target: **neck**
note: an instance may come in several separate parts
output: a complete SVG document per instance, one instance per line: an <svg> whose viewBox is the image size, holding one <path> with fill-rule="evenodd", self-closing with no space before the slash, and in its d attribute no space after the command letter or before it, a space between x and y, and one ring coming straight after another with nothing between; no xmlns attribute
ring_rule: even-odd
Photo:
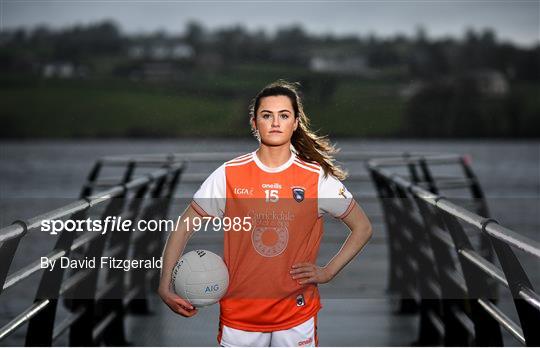
<svg viewBox="0 0 540 348"><path fill-rule="evenodd" d="M290 142L279 146L268 146L261 143L259 148L256 153L260 161L265 165L269 167L278 167L288 161L292 155L290 148Z"/></svg>

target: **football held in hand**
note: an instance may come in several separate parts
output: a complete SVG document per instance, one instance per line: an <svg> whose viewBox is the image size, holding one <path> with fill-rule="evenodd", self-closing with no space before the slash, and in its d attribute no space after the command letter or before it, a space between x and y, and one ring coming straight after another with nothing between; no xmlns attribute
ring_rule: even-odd
<svg viewBox="0 0 540 348"><path fill-rule="evenodd" d="M220 256L212 252L205 250L194 250L183 255L178 261L173 271L172 278L172 285L174 292L191 303L194 307L202 307L211 305L216 303L223 297L227 290L229 281L228 269Z"/></svg>

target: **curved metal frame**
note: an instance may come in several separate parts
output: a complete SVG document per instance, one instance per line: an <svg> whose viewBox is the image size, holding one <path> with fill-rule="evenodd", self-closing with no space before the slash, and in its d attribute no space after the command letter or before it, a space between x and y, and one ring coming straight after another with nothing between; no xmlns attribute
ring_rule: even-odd
<svg viewBox="0 0 540 348"><path fill-rule="evenodd" d="M51 271L43 271L33 304L0 329L0 341L28 322L26 346L50 346L61 335L69 329L69 344L73 346L92 346L103 342L108 345L128 345L124 335L124 316L127 309L133 309L139 313L147 313L146 295L149 281L152 287L157 287L158 271L141 273L132 271L129 284L126 271L112 269L107 272L103 286L99 285L100 267L79 270L68 273L65 268L56 267ZM81 199L77 201L26 221L18 221L0 230L0 293L17 285L41 269L37 260L10 274L8 272L20 241L28 232L40 226L42 220L66 218L83 221L95 207L106 206L100 218L116 216L131 220L159 218L165 217L181 174L185 168L185 163L167 159L149 164L145 163L140 166L162 167L148 174L136 176L135 171L139 165L136 159L110 161L106 158L96 162L81 193ZM141 233L113 231L103 234L96 232L83 232L79 237L75 232L61 231L52 251L45 256L56 260L74 253L89 258L111 255L120 258L130 255L135 258L160 257L162 236ZM98 183L99 174L108 162L125 169L120 182L111 182L108 189L94 193L95 188L104 185ZM58 302L61 298L72 313L60 323L55 321Z"/></svg>
<svg viewBox="0 0 540 348"><path fill-rule="evenodd" d="M422 217L424 226L415 226L419 231L423 229L428 236L429 243L419 243L417 248L400 256L405 258L393 262L404 263L411 259L418 259L422 254L433 253L435 261L431 268L438 273L438 288L442 291L438 298L442 306L441 317L422 315L419 342L437 343L437 335L443 333L444 345L480 345L500 346L504 344L500 329L506 329L517 341L529 346L537 346L540 342L540 332L534 329L540 321L540 296L534 290L524 270L511 248L517 248L536 257L540 257L540 244L502 226L493 220L470 211L437 194L431 185L433 193L386 168L389 164L394 165L410 166L411 159L396 158L380 160L369 160L368 166L375 185L385 195L380 195L388 228L392 229L397 219L401 225L409 226L419 212ZM520 322L515 324L497 305L497 284L509 287ZM414 275L420 289L428 288L435 277L426 277L426 270L420 267ZM476 247L464 231L464 226L471 228L484 236ZM477 197L483 197L472 171L466 173L473 185L472 194ZM415 160L426 170L429 160L440 161L441 158L422 157ZM427 313L430 309L427 303L421 302L421 313ZM501 265L502 270L489 259L494 254ZM402 230L393 232L394 236L400 234ZM495 253L485 252L492 247ZM418 176L410 175L418 181ZM429 250L423 250L427 244Z"/></svg>

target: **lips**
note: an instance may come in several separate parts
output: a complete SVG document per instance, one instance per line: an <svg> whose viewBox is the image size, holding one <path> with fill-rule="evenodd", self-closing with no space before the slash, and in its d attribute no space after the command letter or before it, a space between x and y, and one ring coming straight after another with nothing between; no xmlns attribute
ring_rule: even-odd
<svg viewBox="0 0 540 348"><path fill-rule="evenodd" d="M269 133L283 133L280 131L272 131Z"/></svg>

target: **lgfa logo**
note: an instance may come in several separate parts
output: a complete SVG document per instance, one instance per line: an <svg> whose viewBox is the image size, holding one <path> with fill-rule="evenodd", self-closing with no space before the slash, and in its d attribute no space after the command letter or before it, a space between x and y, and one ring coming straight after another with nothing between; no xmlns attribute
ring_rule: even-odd
<svg viewBox="0 0 540 348"><path fill-rule="evenodd" d="M219 285L217 284L213 284L215 285L210 285L206 286L205 291L205 293L214 292L220 291L219 290Z"/></svg>
<svg viewBox="0 0 540 348"><path fill-rule="evenodd" d="M252 195L253 191L253 189L252 188L248 189L249 188L242 188L236 187L238 188L234 188L234 193L237 195Z"/></svg>

